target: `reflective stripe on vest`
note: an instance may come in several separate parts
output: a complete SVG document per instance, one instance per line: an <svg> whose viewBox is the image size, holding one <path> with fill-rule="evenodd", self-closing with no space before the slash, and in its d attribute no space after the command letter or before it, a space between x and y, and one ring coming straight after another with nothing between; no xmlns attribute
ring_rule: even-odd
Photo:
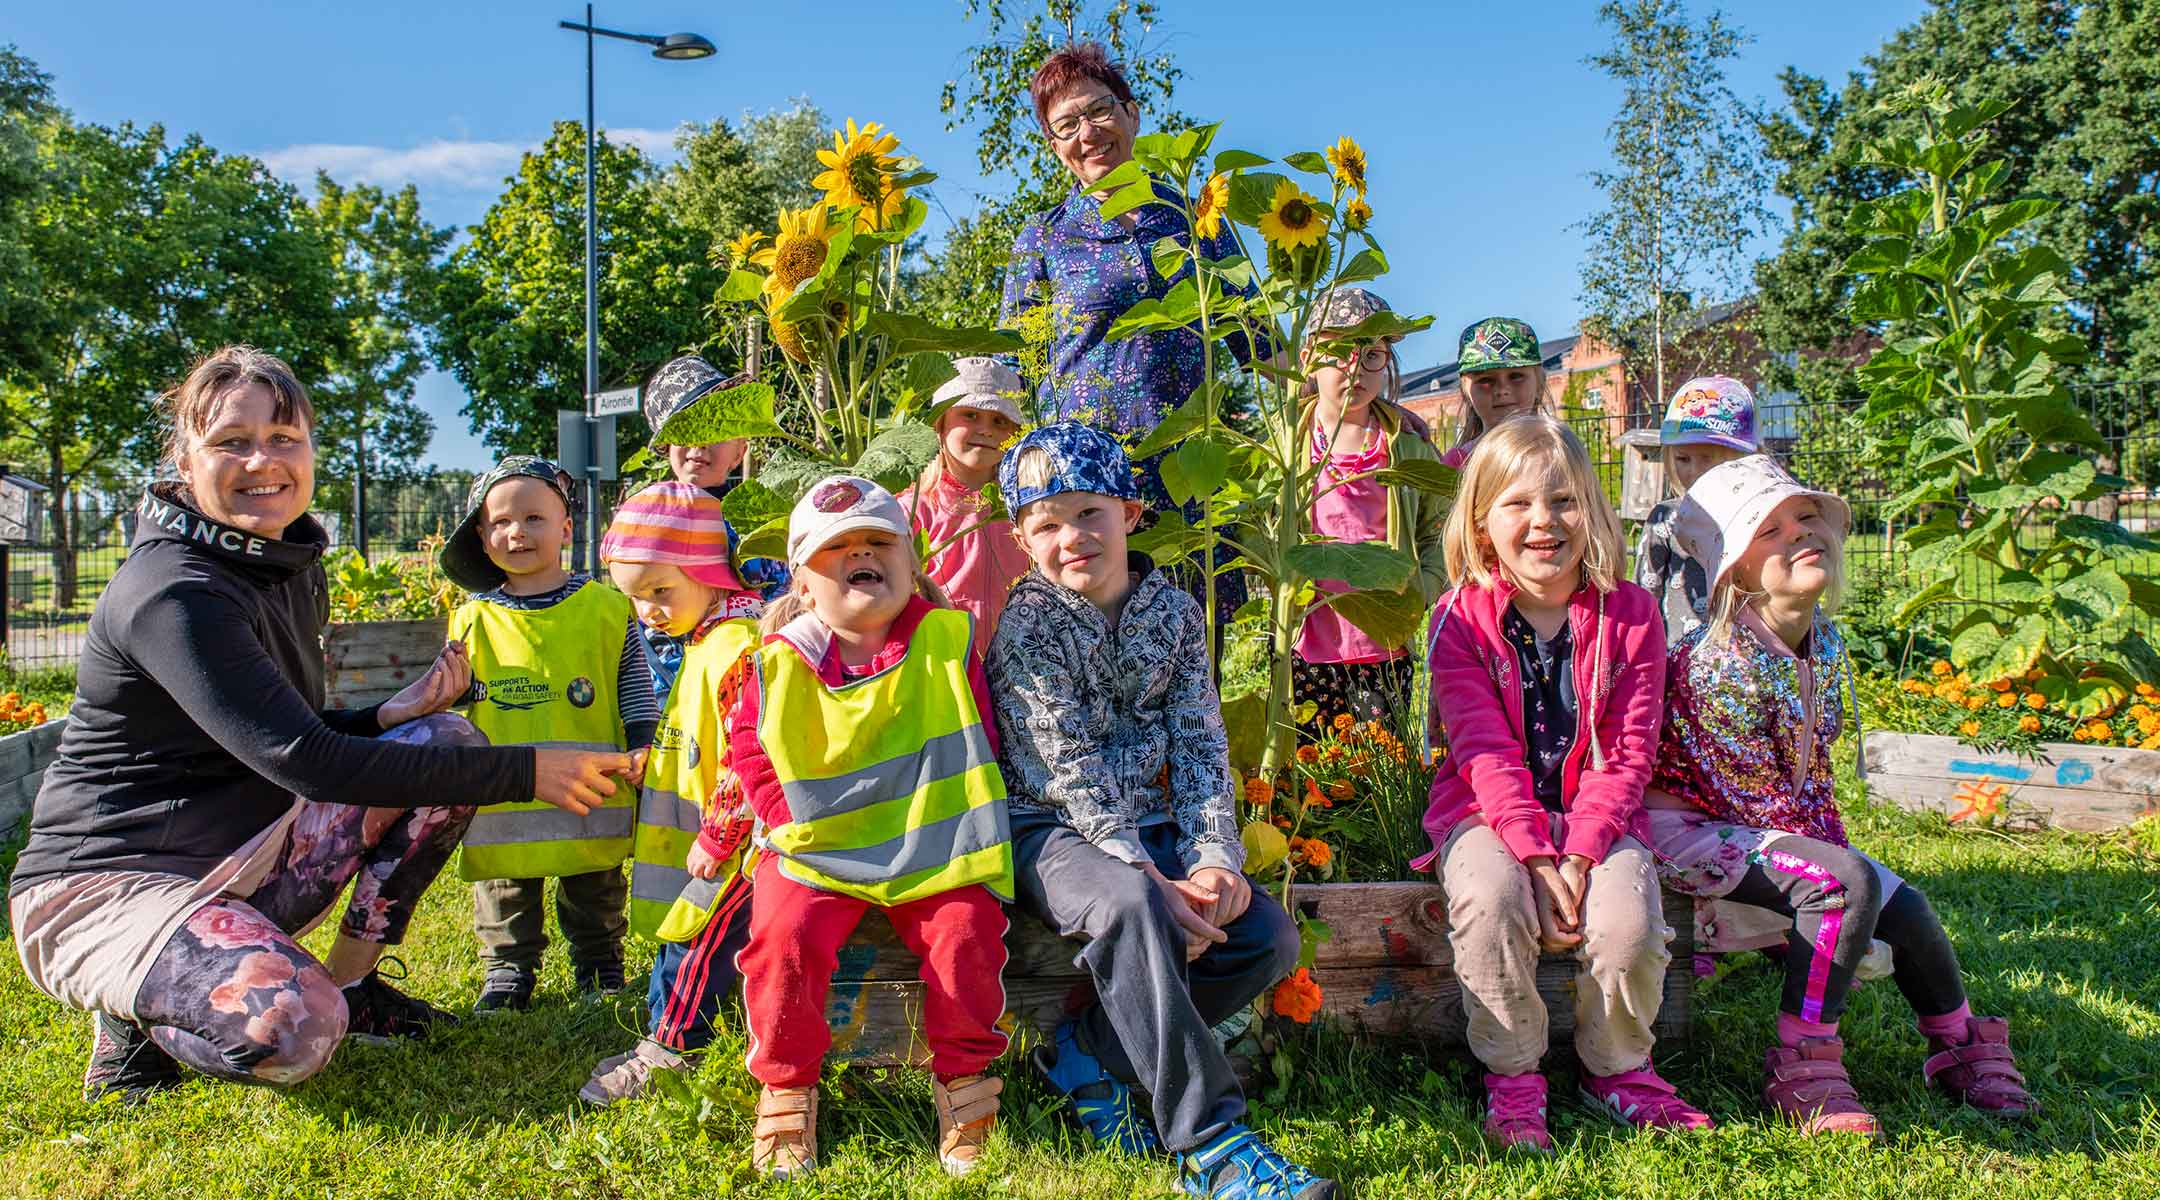
<svg viewBox="0 0 2160 1200"><path fill-rule="evenodd" d="M790 642L770 641L758 651L759 737L787 801L790 821L769 831L762 843L783 857L779 868L797 882L890 906L978 883L1009 899L1014 893L1004 786L966 673L973 619L964 611L936 610L926 614L899 662L876 675L828 688Z"/></svg>
<svg viewBox="0 0 2160 1200"><path fill-rule="evenodd" d="M494 744L620 752L624 742L617 685L623 646L617 630L627 631L631 607L620 591L589 581L561 602L544 609L526 611L475 599L462 606L450 621L449 636L463 641L484 695L468 709L470 718ZM480 808L468 829L459 856L459 877L468 880L572 875L619 867L630 851L635 815L635 790L619 780L614 795L582 817L536 800Z"/></svg>
<svg viewBox="0 0 2160 1200"><path fill-rule="evenodd" d="M700 830L705 809L714 797L725 752L725 717L734 700L721 694L728 673L757 640L756 622L738 618L722 622L686 650L648 757L633 843L629 917L632 932L644 937L684 942L702 929L712 904L682 903L693 882L684 864ZM709 882L717 889L744 868L740 849L714 881L697 881L699 891ZM730 792L729 803L741 803L739 789Z"/></svg>

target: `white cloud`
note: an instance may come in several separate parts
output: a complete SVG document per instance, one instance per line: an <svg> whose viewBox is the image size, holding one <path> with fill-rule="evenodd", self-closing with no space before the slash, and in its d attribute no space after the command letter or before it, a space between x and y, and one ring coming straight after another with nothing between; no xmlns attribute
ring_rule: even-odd
<svg viewBox="0 0 2160 1200"><path fill-rule="evenodd" d="M342 183L362 183L396 187L407 183L463 189L493 189L516 170L522 155L539 144L496 141L435 139L410 148L356 144L322 143L297 144L262 152L259 156L274 174L302 183L310 182L319 169ZM674 158L674 130L627 127L604 130L610 141L635 146L662 162Z"/></svg>

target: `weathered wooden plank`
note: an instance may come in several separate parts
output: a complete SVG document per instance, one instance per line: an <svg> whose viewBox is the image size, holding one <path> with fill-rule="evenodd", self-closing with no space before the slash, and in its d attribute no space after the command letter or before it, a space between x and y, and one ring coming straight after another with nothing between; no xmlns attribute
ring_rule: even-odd
<svg viewBox="0 0 2160 1200"><path fill-rule="evenodd" d="M446 619L330 624L324 635L327 702L332 707L359 707L387 699L426 670L440 649L446 634Z"/></svg>
<svg viewBox="0 0 2160 1200"><path fill-rule="evenodd" d="M2144 817L2160 814L2160 752L2062 743L2043 744L2044 760L1980 753L1950 737L1877 731L1866 734L1867 785L1885 797L1907 808L1939 810L1956 816L1977 798L2031 810L2056 827L2078 831L2096 831L2126 826Z"/></svg>

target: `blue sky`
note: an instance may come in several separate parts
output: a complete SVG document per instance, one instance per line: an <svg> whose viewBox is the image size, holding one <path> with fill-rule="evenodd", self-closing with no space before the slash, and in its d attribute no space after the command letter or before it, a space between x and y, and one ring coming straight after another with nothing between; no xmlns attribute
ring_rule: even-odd
<svg viewBox="0 0 2160 1200"><path fill-rule="evenodd" d="M1162 0L1163 20L1148 38L1173 52L1186 72L1175 103L1198 118L1225 122L1220 142L1276 155L1353 135L1368 149L1377 230L1394 270L1378 287L1398 309L1435 316L1435 329L1404 344L1407 368L1451 360L1456 329L1495 311L1523 315L1549 338L1575 326L1582 236L1571 228L1599 203L1585 174L1606 164L1605 131L1618 91L1580 61L1608 41L1591 4L1329 6L1264 0ZM200 4L24 1L0 33L55 76L60 100L86 121L162 121L170 130L199 132L222 150L255 154L303 185L319 165L346 182L417 183L431 221L462 226L477 221L524 149L537 144L552 121L582 115L582 38L555 27L583 7L564 3L379 0L364 6L305 0ZM881 120L939 175L938 198L957 216L1004 186L977 173L972 134L945 131L937 99L975 36L957 0L728 4L623 0L598 7L598 25L644 32L698 31L719 44L718 56L695 63L661 63L633 44L601 42L597 52L599 125L662 154L677 123L770 109L807 95L833 119ZM1922 0L1821 0L1731 5L1726 13L1756 38L1730 74L1740 94L1775 101L1784 65L1840 80L1887 37L1922 14ZM438 424L428 460L447 466L478 466L488 454L465 430L456 380L438 372L423 381L419 397ZM1374 13L1369 24L1319 20L1330 11ZM933 238L946 220L933 209Z"/></svg>

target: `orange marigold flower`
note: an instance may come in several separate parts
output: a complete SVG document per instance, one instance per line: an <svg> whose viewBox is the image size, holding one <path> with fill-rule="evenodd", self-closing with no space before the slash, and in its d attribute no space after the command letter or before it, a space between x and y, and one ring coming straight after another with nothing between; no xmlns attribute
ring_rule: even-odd
<svg viewBox="0 0 2160 1200"><path fill-rule="evenodd" d="M1255 777L1246 781L1245 788L1245 800L1254 806L1264 808L1272 802L1274 791L1272 783L1265 778Z"/></svg>
<svg viewBox="0 0 2160 1200"><path fill-rule="evenodd" d="M2106 721L2094 721L2091 725L2096 740L2105 740L2114 736L2111 726Z"/></svg>
<svg viewBox="0 0 2160 1200"><path fill-rule="evenodd" d="M1338 780L1330 785L1327 790L1330 798L1336 801L1347 801L1353 798L1355 791L1354 785L1349 780Z"/></svg>
<svg viewBox="0 0 2160 1200"><path fill-rule="evenodd" d="M1274 989L1272 1007L1276 1014L1301 1024L1310 1023L1320 1010L1322 999L1322 990L1317 982L1312 979L1309 969L1301 967Z"/></svg>
<svg viewBox="0 0 2160 1200"><path fill-rule="evenodd" d="M1332 849L1329 844L1317 838L1303 840L1296 849L1304 865L1317 870L1324 869L1332 862Z"/></svg>
<svg viewBox="0 0 2160 1200"><path fill-rule="evenodd" d="M1977 736L1981 730L1978 721L1968 720L1959 725L1960 734L1967 737Z"/></svg>
<svg viewBox="0 0 2160 1200"><path fill-rule="evenodd" d="M1938 677L1945 677L1954 674L1954 669L1950 663L1944 660L1937 660L1931 667L1931 673Z"/></svg>
<svg viewBox="0 0 2160 1200"><path fill-rule="evenodd" d="M1975 711L1979 710L1985 706L1987 700L1982 696L1974 695L1966 698L1964 702L1965 706L1968 710Z"/></svg>
<svg viewBox="0 0 2160 1200"><path fill-rule="evenodd" d="M2006 692L2012 690L2014 683L2009 677L2003 677L1991 681L1988 686L1998 692Z"/></svg>
<svg viewBox="0 0 2160 1200"><path fill-rule="evenodd" d="M1995 703L1996 707L2004 709L2015 708L2018 699L2013 695L2006 692L1997 695Z"/></svg>
<svg viewBox="0 0 2160 1200"><path fill-rule="evenodd" d="M2037 711L2042 711L2046 709L2048 702L2043 694L2036 692L2028 692L2023 697L2023 702L2027 707Z"/></svg>
<svg viewBox="0 0 2160 1200"><path fill-rule="evenodd" d="M2135 689L2137 694L2148 699L2160 699L2160 689L2156 689L2152 684L2140 682Z"/></svg>
<svg viewBox="0 0 2160 1200"><path fill-rule="evenodd" d="M2038 717L2030 714L2020 717L2019 727L2022 732L2029 733L2035 733L2039 731L2041 724Z"/></svg>
<svg viewBox="0 0 2160 1200"><path fill-rule="evenodd" d="M1310 765L1318 761L1319 751L1317 747L1311 744L1306 744L1298 747L1296 753L1296 759L1300 764Z"/></svg>
<svg viewBox="0 0 2160 1200"><path fill-rule="evenodd" d="M1333 729L1338 733L1348 733L1356 724L1356 719L1350 714L1346 712L1336 714L1331 723Z"/></svg>
<svg viewBox="0 0 2160 1200"><path fill-rule="evenodd" d="M1341 761L1345 756L1345 750L1338 744L1329 744L1322 749L1321 754L1322 761L1330 763Z"/></svg>

